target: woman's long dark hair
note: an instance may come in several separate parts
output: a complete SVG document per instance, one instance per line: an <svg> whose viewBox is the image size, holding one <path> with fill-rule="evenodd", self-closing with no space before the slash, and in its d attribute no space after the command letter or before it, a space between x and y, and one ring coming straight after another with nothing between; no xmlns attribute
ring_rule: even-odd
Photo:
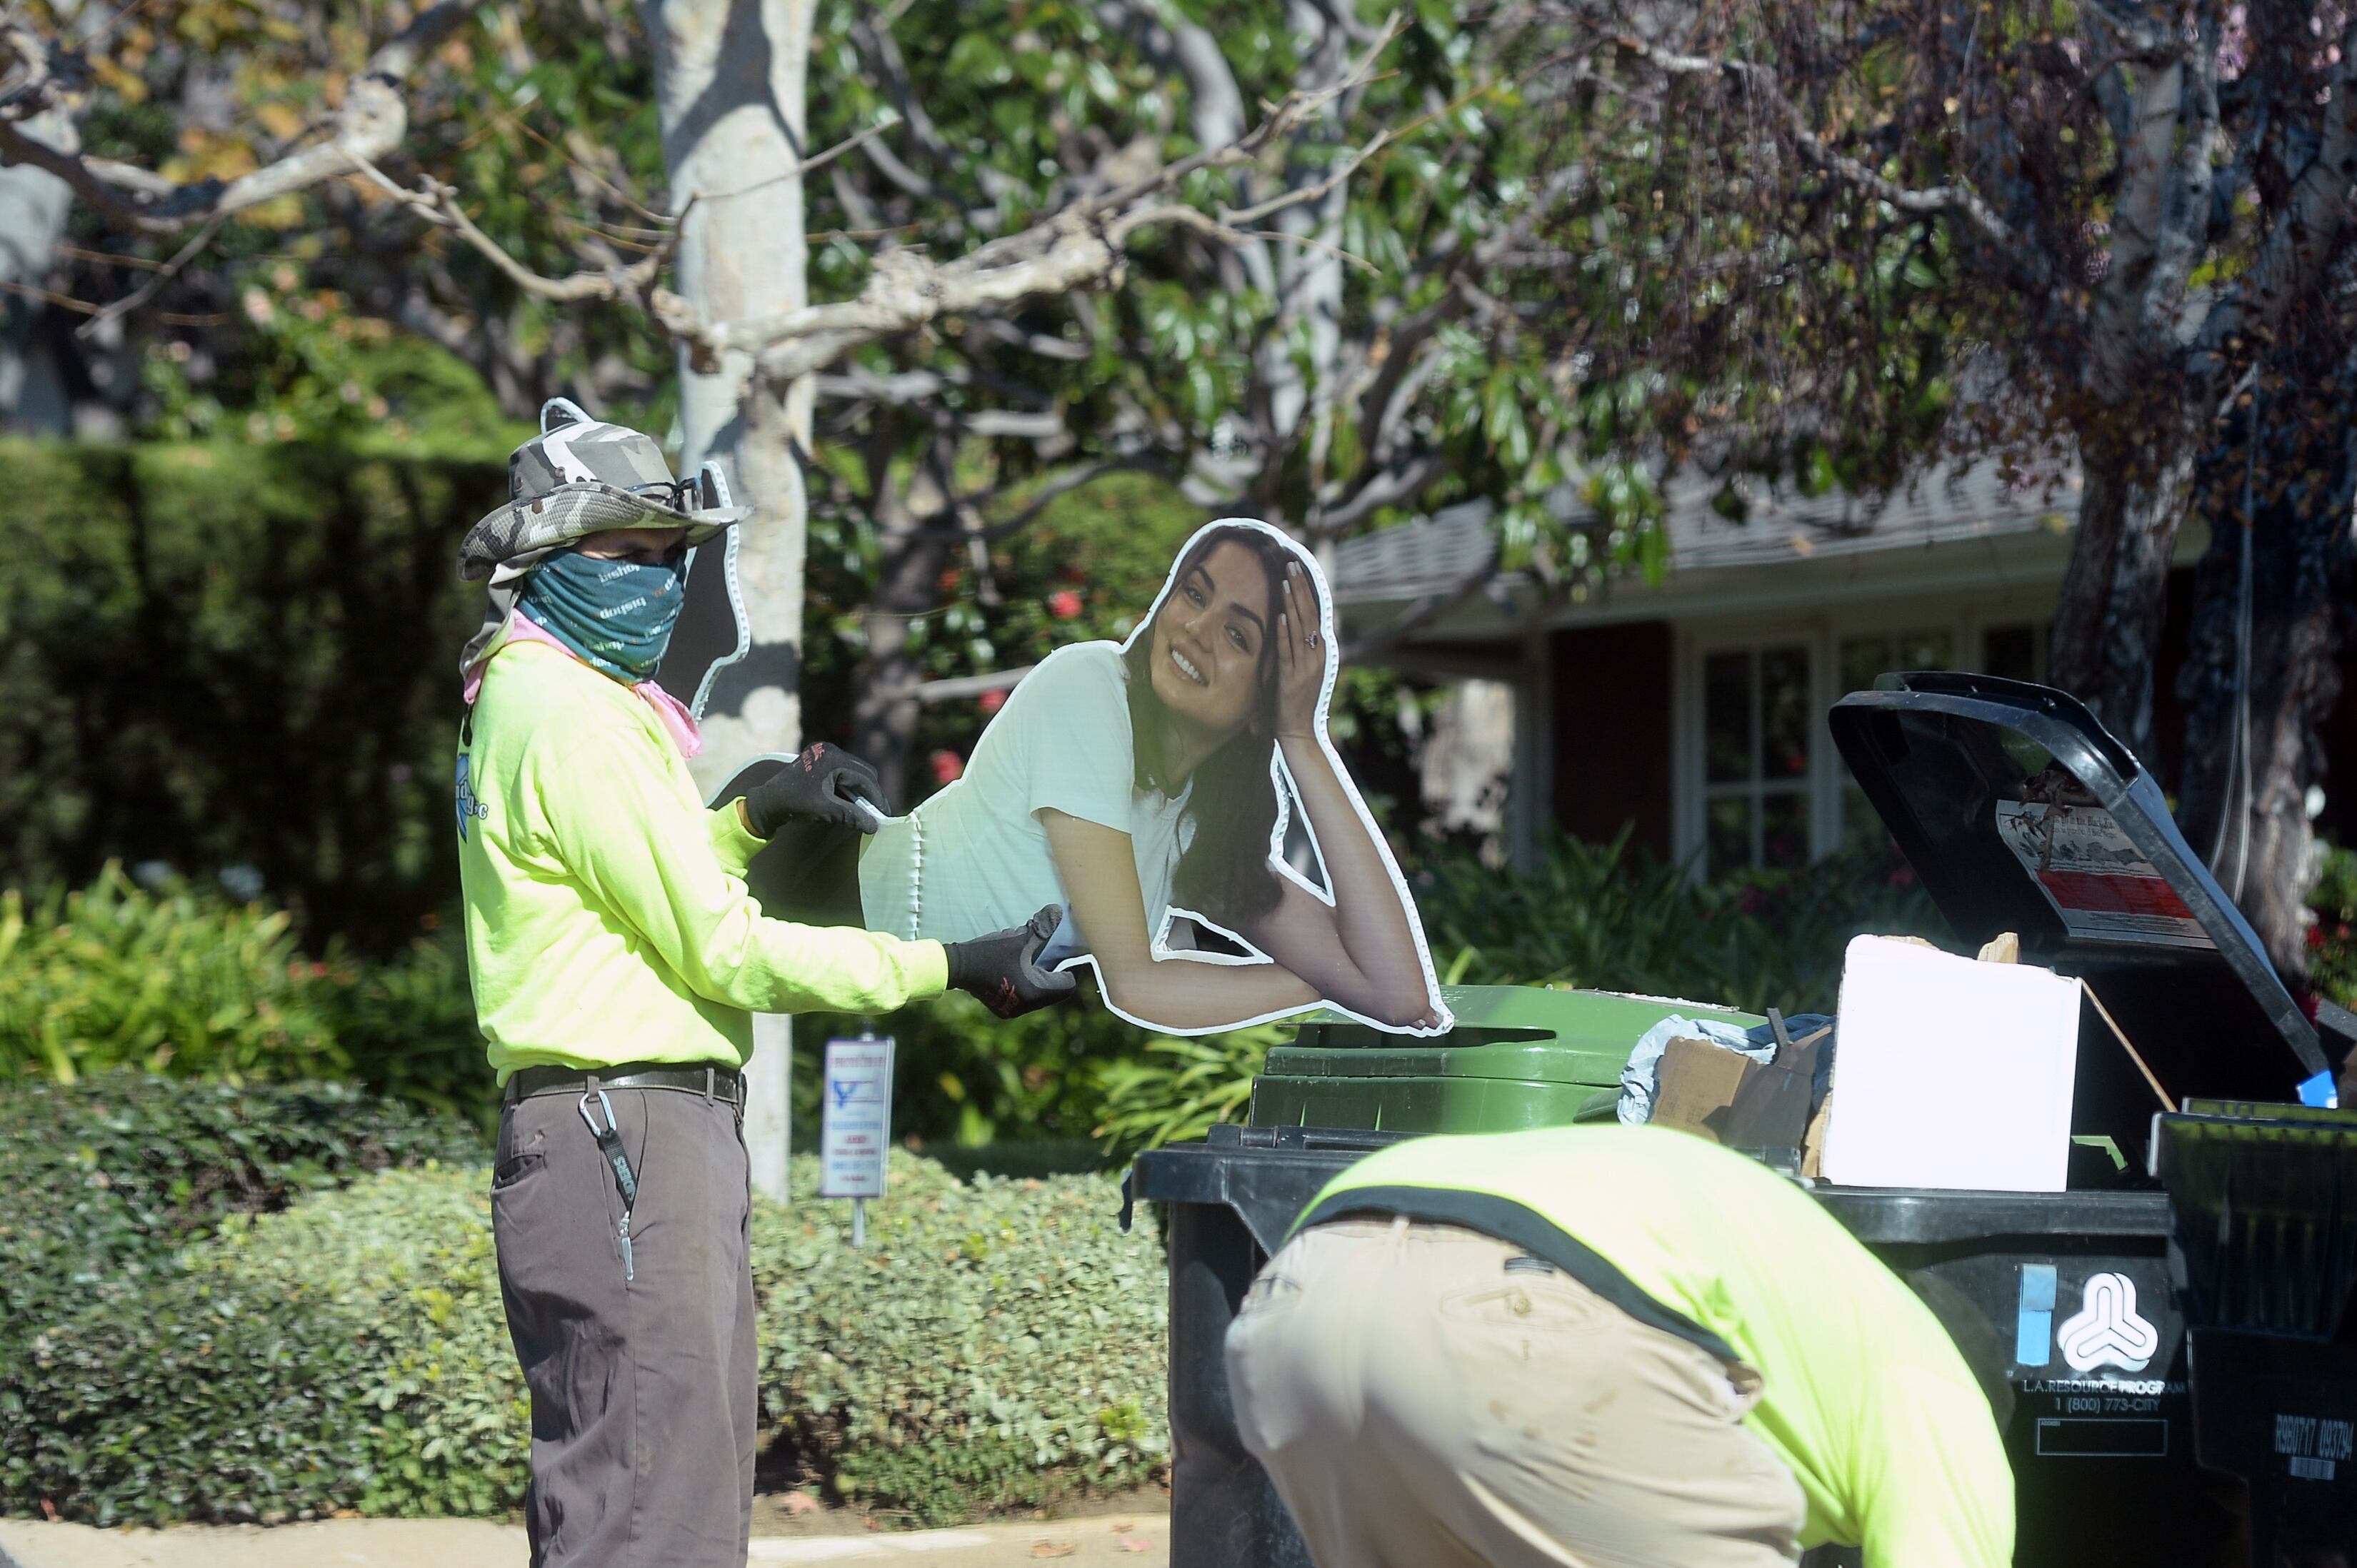
<svg viewBox="0 0 2357 1568"><path fill-rule="evenodd" d="M1268 581L1258 685L1246 722L1228 741L1196 768L1186 814L1196 829L1176 868L1172 897L1177 904L1241 931L1275 909L1282 892L1269 855L1278 803L1271 769L1277 717L1276 630L1286 570L1299 559L1277 537L1258 529L1222 525L1203 533L1176 564L1157 618L1188 575L1224 543L1238 543L1260 562ZM1155 628L1150 620L1125 652L1135 756L1134 786L1175 795L1186 781L1169 779L1167 759L1170 716L1153 687L1150 669Z"/></svg>

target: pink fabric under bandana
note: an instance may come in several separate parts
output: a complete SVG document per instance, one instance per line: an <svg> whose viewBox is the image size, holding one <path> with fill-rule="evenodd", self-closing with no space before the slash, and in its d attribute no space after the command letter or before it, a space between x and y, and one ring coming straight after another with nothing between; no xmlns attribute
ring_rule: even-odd
<svg viewBox="0 0 2357 1568"><path fill-rule="evenodd" d="M699 756L702 746L699 728L690 710L652 680L632 683L630 689L652 710L660 724L684 757ZM518 612L511 615L505 635L495 640L469 670L462 692L462 701L471 707L479 693L486 666L499 649L513 641L533 641L554 648L578 662L582 662L572 650L525 615Z"/></svg>

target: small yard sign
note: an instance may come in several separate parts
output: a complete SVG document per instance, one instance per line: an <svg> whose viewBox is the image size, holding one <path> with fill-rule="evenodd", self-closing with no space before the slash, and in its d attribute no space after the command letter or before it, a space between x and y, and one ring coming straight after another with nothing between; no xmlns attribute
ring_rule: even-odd
<svg viewBox="0 0 2357 1568"><path fill-rule="evenodd" d="M864 1244L864 1200L883 1195L889 1133L894 1040L865 1036L855 1039L831 1039L826 1044L823 1063L820 1197L829 1198L854 1199L854 1245Z"/></svg>

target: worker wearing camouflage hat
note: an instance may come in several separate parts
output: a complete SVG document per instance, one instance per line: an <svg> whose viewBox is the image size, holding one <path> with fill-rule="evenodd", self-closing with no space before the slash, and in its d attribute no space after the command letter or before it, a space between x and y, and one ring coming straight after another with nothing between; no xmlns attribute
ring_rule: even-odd
<svg viewBox="0 0 2357 1568"><path fill-rule="evenodd" d="M819 819L869 829L874 773L837 748L813 746L748 794L707 812L684 765L699 747L693 714L654 681L683 600L687 551L742 520L716 468L676 481L653 439L555 400L510 464L511 499L474 525L460 548L461 578L490 581L490 607L461 664L467 704L454 789L472 991L503 1097L490 1200L506 1316L532 1400L532 1477L525 1512L533 1565L740 1565L746 1561L753 1482L756 1359L743 1079L755 1012L884 1012L960 985L1009 1014L1049 1004L1075 984L1038 966L1049 920L959 944L906 940L850 928L812 928L763 918L742 881L747 862L786 821Z"/></svg>

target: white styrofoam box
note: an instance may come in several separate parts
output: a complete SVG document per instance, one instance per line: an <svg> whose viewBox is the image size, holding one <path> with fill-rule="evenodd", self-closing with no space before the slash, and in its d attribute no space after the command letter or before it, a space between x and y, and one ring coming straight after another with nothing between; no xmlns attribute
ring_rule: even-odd
<svg viewBox="0 0 2357 1568"><path fill-rule="evenodd" d="M2036 966L1977 961L1890 938L1860 936L1846 949L1830 1117L1823 1162L1824 1179L1840 1185L2059 1192L2065 1187L2080 1013L2081 983Z"/></svg>

